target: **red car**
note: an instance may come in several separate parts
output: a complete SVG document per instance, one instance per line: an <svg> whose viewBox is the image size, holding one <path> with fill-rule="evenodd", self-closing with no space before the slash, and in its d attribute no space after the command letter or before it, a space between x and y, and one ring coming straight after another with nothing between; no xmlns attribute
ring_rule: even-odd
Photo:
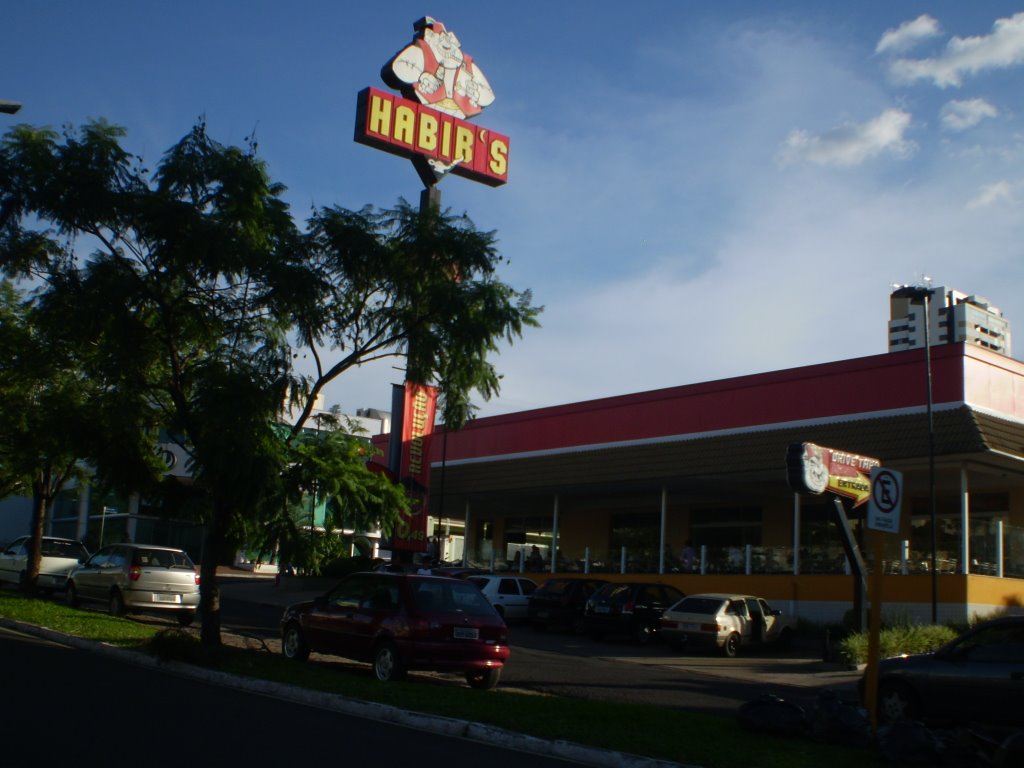
<svg viewBox="0 0 1024 768"><path fill-rule="evenodd" d="M311 651L371 662L377 679L388 681L402 678L410 670L462 672L471 688L490 689L497 685L504 664L510 654L505 623L475 585L462 580L404 573L370 572L349 575L324 596L288 607L281 620L282 652L288 659L305 660Z"/></svg>

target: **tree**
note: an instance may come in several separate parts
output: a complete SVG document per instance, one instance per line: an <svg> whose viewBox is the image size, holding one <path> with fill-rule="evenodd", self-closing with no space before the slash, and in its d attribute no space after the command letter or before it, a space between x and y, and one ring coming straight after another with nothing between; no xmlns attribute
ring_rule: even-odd
<svg viewBox="0 0 1024 768"><path fill-rule="evenodd" d="M97 393L91 382L79 375L74 349L67 348L47 332L44 311L24 299L8 280L0 281L0 497L16 494L31 495L30 540L23 588L30 594L35 592L39 573L41 545L46 517L60 491L73 479L81 480L86 473L79 460L92 440L95 412L90 405Z"/></svg>
<svg viewBox="0 0 1024 768"><path fill-rule="evenodd" d="M403 203L394 211L325 209L314 213L307 231L300 231L251 141L247 148L225 147L210 138L202 121L164 155L153 174L121 146L124 131L100 120L59 136L48 130L18 125L0 141L0 267L6 275L38 282L37 302L55 319L66 347L85 351L77 361L82 378L96 382L111 422L88 456L111 485L154 492L161 486L156 471L143 478L158 427L177 437L189 456L192 490L199 501L206 535L201 565L203 643L221 642L216 566L246 521L283 507L299 487L315 483L351 515L389 531L405 507L404 497L367 470L354 442L331 438L308 443L306 426L316 393L346 370L379 357L409 355L410 374L425 382L444 376L448 420L457 424L469 416L471 388L488 397L497 391L498 377L486 358L500 336L511 338L537 319L528 299L494 279L498 258L492 234L477 232L469 221L432 210L419 214ZM318 367L314 377L297 376L291 367L296 343L310 348ZM283 408L302 404L302 415L283 440L276 430ZM337 353L339 360L324 364L321 355Z"/></svg>
<svg viewBox="0 0 1024 768"><path fill-rule="evenodd" d="M458 429L472 414L471 393L477 393L486 400L500 391L500 377L489 358L502 338L512 343L528 327L536 327L542 308L531 305L531 291L518 292L495 277L502 259L497 250L495 233L478 231L467 215L457 216L434 207L418 211L401 200L395 209L376 211L370 206L357 212L340 208L322 208L309 220L308 254L318 281L311 286L316 298L305 305L311 312L294 316L299 342L316 364L303 417L309 416L316 394L349 369L383 357L407 357L407 379L439 386L445 427Z"/></svg>

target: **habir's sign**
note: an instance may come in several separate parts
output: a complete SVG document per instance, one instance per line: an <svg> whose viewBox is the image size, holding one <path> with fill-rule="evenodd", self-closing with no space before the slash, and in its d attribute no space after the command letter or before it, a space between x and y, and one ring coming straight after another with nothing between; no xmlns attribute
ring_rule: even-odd
<svg viewBox="0 0 1024 768"><path fill-rule="evenodd" d="M426 16L414 25L416 32L413 42L397 53L382 69L382 77L385 83L401 92L401 97L373 88L364 89L358 96L355 138L357 142L412 159L424 183L430 187L449 172L493 186L505 184L508 173L509 137L467 121L494 101L494 93L476 62L464 52L458 38L439 21Z"/></svg>

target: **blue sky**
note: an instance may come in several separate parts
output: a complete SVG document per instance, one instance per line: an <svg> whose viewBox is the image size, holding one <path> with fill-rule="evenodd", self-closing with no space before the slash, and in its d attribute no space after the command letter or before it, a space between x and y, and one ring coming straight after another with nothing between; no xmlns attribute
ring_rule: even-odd
<svg viewBox="0 0 1024 768"><path fill-rule="evenodd" d="M383 88L379 68L412 39L412 22L429 13L455 33L489 79L497 99L476 121L511 138L509 183L497 190L456 176L442 181L443 204L498 235L502 254L510 259L500 277L546 306L541 325L494 360L504 376L501 398L480 405L486 415L885 352L890 285L922 280L985 296L1018 326L1020 359L1024 344L1024 2L848 2L633 2L390 3L223 1L3 0L0 98L24 103L17 117L0 116L0 129L17 121L57 127L101 116L128 129L127 146L153 163L204 114L211 134L223 143L241 143L251 133L300 221L313 205L392 206L400 196L415 203L422 188L410 162L352 142L356 93L367 85ZM326 399L346 409L389 406L389 384L402 376L386 364L366 368L334 384Z"/></svg>

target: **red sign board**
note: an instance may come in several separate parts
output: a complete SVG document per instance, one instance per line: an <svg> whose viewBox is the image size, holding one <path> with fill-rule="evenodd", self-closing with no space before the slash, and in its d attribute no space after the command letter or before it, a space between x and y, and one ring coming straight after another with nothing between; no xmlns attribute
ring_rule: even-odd
<svg viewBox="0 0 1024 768"><path fill-rule="evenodd" d="M430 470L426 440L433 431L436 409L437 389L431 386L406 382L402 426L402 448L399 478L406 486L413 503L410 515L401 522L393 537L392 545L393 549L421 551L425 548L428 509L427 498Z"/></svg>
<svg viewBox="0 0 1024 768"><path fill-rule="evenodd" d="M852 499L854 508L868 501L871 496L870 474L873 468L880 466L880 460L809 443L791 444L787 457L787 463L790 486L798 492L820 494L826 491Z"/></svg>
<svg viewBox="0 0 1024 768"><path fill-rule="evenodd" d="M499 186L507 182L508 168L509 137L411 100L370 87L360 92L357 104L355 141L407 158L425 157L451 167L449 172L494 186Z"/></svg>

